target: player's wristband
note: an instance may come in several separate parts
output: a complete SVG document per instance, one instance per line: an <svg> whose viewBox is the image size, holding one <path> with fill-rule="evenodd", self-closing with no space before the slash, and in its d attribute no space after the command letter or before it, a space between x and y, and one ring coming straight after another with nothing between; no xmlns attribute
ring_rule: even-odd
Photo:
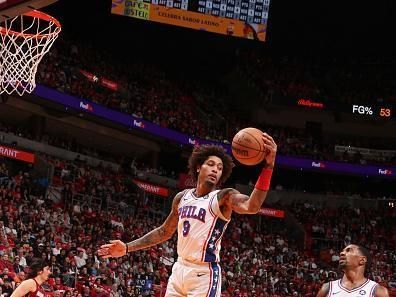
<svg viewBox="0 0 396 297"><path fill-rule="evenodd" d="M129 248L127 243L126 245L126 254L130 253L129 252Z"/></svg>
<svg viewBox="0 0 396 297"><path fill-rule="evenodd" d="M263 169L255 185L255 188L259 190L266 191L268 191L270 187L270 183L273 170L272 169L264 168Z"/></svg>

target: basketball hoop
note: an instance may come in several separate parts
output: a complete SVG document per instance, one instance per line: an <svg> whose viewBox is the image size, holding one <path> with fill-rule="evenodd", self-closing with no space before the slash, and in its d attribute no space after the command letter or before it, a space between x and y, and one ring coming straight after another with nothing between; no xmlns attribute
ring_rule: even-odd
<svg viewBox="0 0 396 297"><path fill-rule="evenodd" d="M61 31L61 25L56 19L44 13L34 10L5 21L0 28L1 43L0 46L0 94L4 92L10 94L14 92L21 96L26 92L30 93L36 88L35 77L38 65L43 57L49 50Z"/></svg>

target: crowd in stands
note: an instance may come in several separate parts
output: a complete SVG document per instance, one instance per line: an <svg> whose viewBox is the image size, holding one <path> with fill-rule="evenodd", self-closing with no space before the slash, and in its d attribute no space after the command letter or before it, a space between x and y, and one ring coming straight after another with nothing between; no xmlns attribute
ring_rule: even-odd
<svg viewBox="0 0 396 297"><path fill-rule="evenodd" d="M332 174L319 174L315 171L297 170L283 170L279 168L273 177L273 189L280 191L309 193L322 195L357 199L388 200L395 199L393 180L385 179L368 178L365 176L352 176ZM247 183L242 180L238 180L238 183L254 185L254 175Z"/></svg>
<svg viewBox="0 0 396 297"><path fill-rule="evenodd" d="M396 103L396 95L394 91L395 82L386 78L392 71L393 60L384 56L368 57L349 57L321 56L320 59L313 57L309 58L273 55L251 50L242 53L239 57L239 69L260 92L263 99L269 102L281 98L287 99L294 98L294 102L299 98L309 99L318 102L322 102L326 106L339 107L358 103L363 104L379 104L390 105Z"/></svg>
<svg viewBox="0 0 396 297"><path fill-rule="evenodd" d="M347 207L329 208L322 205L305 202L306 203L294 203L290 208L294 215L304 227L308 241L309 249L319 256L317 260L322 266L325 265L328 270L336 271L339 259L338 251L349 244L356 243L369 248L373 261L368 274L370 278L390 288L392 294L396 293L395 285L396 271L396 237L394 220L396 216L396 209L389 207L377 209L368 209L357 207Z"/></svg>
<svg viewBox="0 0 396 297"><path fill-rule="evenodd" d="M76 141L76 139L70 135L64 134L51 134L45 133L41 135L36 135L29 124L25 125L21 123L18 125L7 123L0 121L0 133L10 134L31 140L37 141L46 144L81 154L88 155L92 157L99 157L105 160L114 161L115 156L97 148L98 147L89 147L82 145ZM0 135L0 141L4 143L4 135ZM13 143L13 145L18 145L18 143Z"/></svg>
<svg viewBox="0 0 396 297"><path fill-rule="evenodd" d="M37 185L31 177L31 168L20 172L0 160L0 297L7 296L26 278L29 266L35 258L46 258L51 264L52 276L44 286L48 296L88 297L163 296L173 263L176 259L176 237L160 245L115 259L103 260L96 255L97 248L111 239L130 241L143 235L162 223L166 214L163 205L131 184L129 175L103 167L92 168L80 160L68 161L48 156L41 156L56 169L51 183L59 188L59 196ZM332 209L321 205L299 202L287 208L290 215L295 217L306 237L305 250L281 220L267 217L234 215L222 242L222 297L314 297L323 283L341 277L338 269L339 251L350 243L358 243L368 247L374 258L369 277L389 288L392 296L396 296L396 208L365 209L356 207ZM90 100L152 122L161 126L206 139L228 142L237 130L252 124L236 118L233 114L219 114L226 105L214 100L199 99L217 97L209 89L203 90L171 78L163 71L151 65L119 61L99 49L68 42L61 37L39 66L37 81L65 93ZM322 98L324 102L337 98L340 103L352 103L356 97L362 102L395 102L392 85L380 75L372 79L360 68L339 68L342 63L334 63L325 71L314 63L310 65L288 58L258 57L251 53L241 55L240 70L259 88L266 102L270 102L276 96ZM395 158L372 160L358 153L334 155L334 145L370 147L368 143L346 142L337 140L330 144L321 143L305 130L286 127L262 127L277 140L279 154L307 157L319 160L336 160L346 162L395 164ZM80 146L73 138L56 135L43 135L39 141L69 150L101 157L103 152ZM113 91L83 77L80 69L119 83L119 91ZM0 123L0 132L10 133L34 140L33 131ZM133 167L151 173L175 178L177 173L161 168L150 168L137 162ZM206 115L211 109L214 114Z"/></svg>
<svg viewBox="0 0 396 297"><path fill-rule="evenodd" d="M280 154L293 155L314 158L318 160L336 160L360 163L394 164L396 157L373 158L357 154L353 155L348 154L336 155L333 147L338 144L344 144L345 140L338 140L322 141L305 130L288 127L272 127L268 125L264 127L238 118L238 115L227 108L227 104L221 104L221 100L214 100L215 94L198 84L188 83L170 77L165 71L151 65L134 62L117 61L117 57L86 45L82 45L77 42L60 39L39 66L37 77L38 82L58 90L78 97L85 98L112 108L125 112L167 128L179 131L199 138L229 143L235 133L241 128L255 126L273 134L279 145ZM281 92L285 95L292 93L298 96L313 96L320 93L317 87L318 83L316 67L306 67L303 63L293 62L288 59L279 61L275 58L251 56L245 54L242 60L247 59L257 60L257 68L253 74L248 74L260 79L259 83L268 87L268 93ZM98 79L102 77L112 80L118 84L118 91L111 90L82 76L80 70L85 70L95 74ZM374 142L366 143L360 140L346 142L351 146L371 147ZM376 148L388 149L389 144L375 142ZM299 75L304 67L309 70L302 72L313 71L308 75ZM245 66L253 63L240 63ZM304 84L298 81L310 81ZM259 69L266 68L264 72Z"/></svg>
<svg viewBox="0 0 396 297"><path fill-rule="evenodd" d="M9 294L26 276L26 268L36 256L50 260L53 277L44 285L50 296L163 296L172 265L176 258L176 237L163 244L116 259L102 260L95 255L97 247L111 239L132 240L141 236L161 224L166 214L162 209L129 184L125 175L102 167L93 168L79 161L64 161L47 156L47 161L55 166L58 177L53 178L61 189L60 198L35 190L29 171L16 173L3 162L0 166L1 181L0 186L0 268L2 275L0 282L3 294ZM237 297L264 296L314 296L324 281L332 280L339 276L336 266L336 256L343 245L356 240L367 245L375 257L370 276L388 287L396 286L395 223L395 208L387 210L341 209L333 210L307 204L296 204L289 209L301 223L309 237L315 238L321 245L307 250L299 249L295 238L291 237L282 220L265 217L243 216L234 215L222 243L223 296ZM90 197L98 197L103 202L96 204L90 201ZM325 256L316 254L319 249L329 250ZM334 238L330 243L325 238ZM66 167L67 174L61 174ZM124 209L131 209L129 214ZM84 199L77 199L79 195Z"/></svg>
<svg viewBox="0 0 396 297"><path fill-rule="evenodd" d="M274 189L281 190L317 193L327 195L343 195L349 197L375 199L392 199L394 196L390 186L386 184L378 186L377 182L358 177L346 179L340 176L330 175L324 178L308 172L300 173L293 171L282 171L278 179L278 174L274 179ZM156 167L148 166L144 160L125 160L124 162L122 157L118 157L100 151L96 148L91 148L80 145L69 136L63 137L59 135L49 135L45 134L40 142L101 159L123 163L122 169L127 172L133 175L142 174L154 174L175 180L179 179L174 167L170 167L165 164ZM33 132L25 128L21 125L17 127L8 125L0 122L0 137L2 137L1 132L14 134L27 139L33 139ZM71 163L63 162L63 166L57 167L56 176L73 180L80 177ZM284 142L286 129L281 129L281 133L277 130L270 129L270 133L278 140L280 151L286 154L292 142L288 141ZM235 175L234 182L245 184L247 183L252 184L255 177L245 172ZM358 162L359 157L356 154L348 155L344 153L339 157L339 161ZM320 160L327 159L318 154L314 157ZM305 183L303 179L309 179L311 183ZM308 143L309 138L305 138ZM8 145L14 145L12 142Z"/></svg>
<svg viewBox="0 0 396 297"><path fill-rule="evenodd" d="M198 113L192 97L176 83L166 78L166 74L152 66L135 63L129 63L122 68L111 62L115 58L103 52L91 55L96 52L92 48L72 45L61 40L48 56L44 62L40 64L37 77L37 81L60 91L91 100L117 110L131 114L138 118L143 118L158 125L202 138L208 138L220 140L222 136L220 128L210 127L203 123ZM103 77L115 81L118 85L118 91L110 90L83 78L80 70L87 70L100 78Z"/></svg>

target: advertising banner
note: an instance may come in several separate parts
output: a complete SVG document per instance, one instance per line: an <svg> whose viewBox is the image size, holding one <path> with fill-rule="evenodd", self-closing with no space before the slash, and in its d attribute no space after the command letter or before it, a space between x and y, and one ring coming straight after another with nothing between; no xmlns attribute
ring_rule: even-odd
<svg viewBox="0 0 396 297"><path fill-rule="evenodd" d="M137 129L160 137L165 138L180 144L185 145L193 146L205 144L213 144L222 146L231 155L231 146L228 144L197 138L193 136L169 129L160 126L155 124L133 116L107 108L90 100L80 99L38 84L36 88L33 92L34 95L41 97L50 101L55 102L74 109L87 112L97 116L131 128ZM391 177L396 177L396 167L390 167L354 164L342 162L324 161L319 161L311 159L296 157L277 155L276 164L281 166L293 168L329 172L333 172L368 176Z"/></svg>
<svg viewBox="0 0 396 297"><path fill-rule="evenodd" d="M117 91L118 89L118 83L115 82L105 78L96 76L96 75L87 71L79 69L80 73L90 81L96 83L97 83L103 86L114 91Z"/></svg>
<svg viewBox="0 0 396 297"><path fill-rule="evenodd" d="M213 32L225 35L257 40L265 41L269 6L269 0L196 0L194 1L188 0L113 0L111 13L151 21L189 28L197 30Z"/></svg>
<svg viewBox="0 0 396 297"><path fill-rule="evenodd" d="M29 163L34 163L35 159L35 155L32 153L17 149L2 145L0 145L0 156L18 160Z"/></svg>
<svg viewBox="0 0 396 297"><path fill-rule="evenodd" d="M169 195L169 189L167 188L156 185L149 183L137 180L134 179L133 182L140 188L147 192L157 195L165 197L168 197Z"/></svg>
<svg viewBox="0 0 396 297"><path fill-rule="evenodd" d="M279 218L284 218L285 216L285 212L282 210L267 208L261 208L258 214L265 216L267 216Z"/></svg>

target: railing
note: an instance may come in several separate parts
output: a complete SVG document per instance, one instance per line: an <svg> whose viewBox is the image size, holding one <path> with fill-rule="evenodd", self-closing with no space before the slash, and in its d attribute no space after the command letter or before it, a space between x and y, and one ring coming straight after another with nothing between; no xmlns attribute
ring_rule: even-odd
<svg viewBox="0 0 396 297"><path fill-rule="evenodd" d="M102 207L102 202L103 204L102 198L90 195L77 193L72 195L72 205L78 205L82 208L86 206L90 208L95 211L101 211Z"/></svg>

